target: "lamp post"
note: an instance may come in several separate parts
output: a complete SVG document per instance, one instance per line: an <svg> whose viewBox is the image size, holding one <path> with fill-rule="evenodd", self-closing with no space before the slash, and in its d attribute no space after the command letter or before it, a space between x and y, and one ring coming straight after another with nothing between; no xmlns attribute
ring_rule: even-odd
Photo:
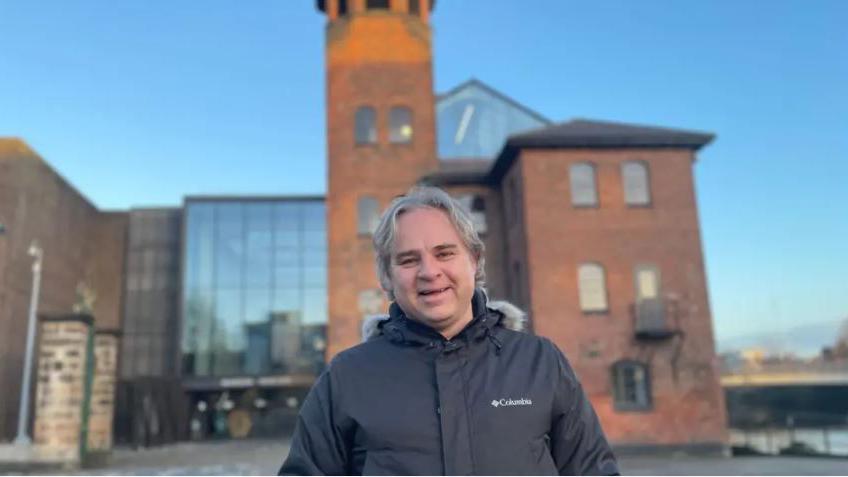
<svg viewBox="0 0 848 477"><path fill-rule="evenodd" d="M43 251L34 240L28 250L28 254L34 258L32 268L33 278L28 320L25 361L23 372L17 435L13 443L19 445L31 445L31 440L27 433L27 426L29 419L29 407L35 328L39 293L40 287Z"/></svg>

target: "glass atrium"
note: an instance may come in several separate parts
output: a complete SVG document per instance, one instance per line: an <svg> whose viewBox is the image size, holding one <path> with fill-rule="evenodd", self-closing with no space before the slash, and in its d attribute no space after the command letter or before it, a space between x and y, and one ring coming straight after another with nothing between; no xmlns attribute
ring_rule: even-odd
<svg viewBox="0 0 848 477"><path fill-rule="evenodd" d="M290 374L316 374L322 370L327 316L327 255L325 205L323 198L291 199L189 199L185 203L185 224L182 308L183 323L182 338L183 374L187 376L216 376Z"/></svg>

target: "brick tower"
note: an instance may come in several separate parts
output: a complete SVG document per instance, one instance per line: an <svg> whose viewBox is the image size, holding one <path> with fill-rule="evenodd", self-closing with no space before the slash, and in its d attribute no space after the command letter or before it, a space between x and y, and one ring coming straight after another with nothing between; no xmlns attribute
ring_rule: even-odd
<svg viewBox="0 0 848 477"><path fill-rule="evenodd" d="M327 359L360 341L360 326L364 316L385 311L387 304L379 291L371 245L371 232L380 213L395 196L404 192L423 175L437 169L431 42L429 15L433 5L433 0L317 0L318 8L327 15L326 41L328 165L327 213L328 217L328 286L329 294Z"/></svg>

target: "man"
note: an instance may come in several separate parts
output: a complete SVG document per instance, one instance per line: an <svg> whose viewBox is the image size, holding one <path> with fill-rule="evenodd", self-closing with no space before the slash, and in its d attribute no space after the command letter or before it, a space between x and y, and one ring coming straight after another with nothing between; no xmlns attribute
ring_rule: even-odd
<svg viewBox="0 0 848 477"><path fill-rule="evenodd" d="M469 216L456 201L439 189L420 187L394 200L383 216L373 238L380 284L392 302L388 316L364 326L366 342L338 354L319 378L302 407L289 454L279 474L430 474L512 474L618 474L617 465L593 410L565 357L549 340L518 331L523 321L520 311L508 304L489 303L484 290L484 248Z"/></svg>

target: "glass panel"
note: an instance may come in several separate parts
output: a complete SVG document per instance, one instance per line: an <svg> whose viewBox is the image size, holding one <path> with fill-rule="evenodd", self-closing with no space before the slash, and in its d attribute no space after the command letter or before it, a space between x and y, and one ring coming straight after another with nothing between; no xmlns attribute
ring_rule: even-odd
<svg viewBox="0 0 848 477"><path fill-rule="evenodd" d="M326 230L326 209L323 201L312 201L301 204L301 206L303 221L303 227L307 230Z"/></svg>
<svg viewBox="0 0 848 477"><path fill-rule="evenodd" d="M355 140L357 144L372 144L377 142L376 121L376 114L373 108L367 106L363 106L358 108L355 114Z"/></svg>
<svg viewBox="0 0 848 477"><path fill-rule="evenodd" d="M412 117L411 108L399 106L393 107L390 111L390 142L395 143L407 143L411 142L413 134Z"/></svg>
<svg viewBox="0 0 848 477"><path fill-rule="evenodd" d="M478 83L470 83L459 90L440 97L436 103L438 152L440 159L469 158L492 158L499 152L505 141L509 136L519 132L540 128L550 124L547 120L537 115L507 98Z"/></svg>
<svg viewBox="0 0 848 477"><path fill-rule="evenodd" d="M185 285L189 288L196 288L211 287L213 278L213 263L214 213L214 205L205 203L201 204L189 204L186 208L186 272Z"/></svg>
<svg viewBox="0 0 848 477"><path fill-rule="evenodd" d="M629 161L622 164L622 172L625 200L628 205L648 205L650 202L650 192L647 165L641 162Z"/></svg>
<svg viewBox="0 0 848 477"><path fill-rule="evenodd" d="M294 266L276 266L274 272L274 285L275 289L288 289L301 287L303 279L302 274L302 270L299 264Z"/></svg>
<svg viewBox="0 0 848 477"><path fill-rule="evenodd" d="M379 214L377 201L372 197L361 197L358 202L358 233L362 235L369 235L373 233L379 223Z"/></svg>
<svg viewBox="0 0 848 477"><path fill-rule="evenodd" d="M327 270L323 267L305 267L303 270L303 275L304 281L303 283L304 287L310 288L325 287L327 280Z"/></svg>
<svg viewBox="0 0 848 477"><path fill-rule="evenodd" d="M246 325L247 345L245 355L245 363L244 372L251 374L260 374L270 372L271 366L271 349L270 322L266 321L261 323L253 323Z"/></svg>
<svg viewBox="0 0 848 477"><path fill-rule="evenodd" d="M245 291L245 300L244 307L245 321L248 323L267 322L270 318L272 303L272 291L268 288L263 288L259 289L250 289Z"/></svg>
<svg viewBox="0 0 848 477"><path fill-rule="evenodd" d="M271 331L270 336L271 349L270 354L271 367L279 370L283 372L296 372L295 364L301 350L301 340L299 318L295 313L279 313L274 316L270 326Z"/></svg>
<svg viewBox="0 0 848 477"><path fill-rule="evenodd" d="M304 230L303 237L304 247L308 250L317 250L326 251L326 230Z"/></svg>
<svg viewBox="0 0 848 477"><path fill-rule="evenodd" d="M232 288L241 287L244 262L243 214L241 204L221 204L216 208L215 262L215 281L217 287L225 287Z"/></svg>
<svg viewBox="0 0 848 477"><path fill-rule="evenodd" d="M213 346L214 371L215 375L238 374L241 370L241 363L243 351L245 347L245 336L242 313L241 291L237 289L217 289L216 294L215 319L212 347Z"/></svg>
<svg viewBox="0 0 848 477"><path fill-rule="evenodd" d="M277 203L272 206L273 214L273 221L274 229L278 231L283 230L290 230L295 231L299 229L299 225L301 218L301 208L299 204L294 202L288 202L284 203Z"/></svg>
<svg viewBox="0 0 848 477"><path fill-rule="evenodd" d="M245 284L246 288L270 288L271 284L273 263L272 217L270 205L258 203L245 206L246 218L246 241L245 245L246 255L246 263Z"/></svg>
<svg viewBox="0 0 848 477"><path fill-rule="evenodd" d="M606 292L603 268L598 265L592 264L580 265L578 273L580 307L584 311L605 311L607 307Z"/></svg>
<svg viewBox="0 0 848 477"><path fill-rule="evenodd" d="M592 165L583 163L573 164L570 168L570 183L572 204L576 206L593 206L597 205L597 198L595 170Z"/></svg>
<svg viewBox="0 0 848 477"><path fill-rule="evenodd" d="M303 324L309 324L327 323L327 293L325 289L307 289L304 293L304 307Z"/></svg>
<svg viewBox="0 0 848 477"><path fill-rule="evenodd" d="M289 314L293 313L298 314L301 308L301 296L299 288L277 288L274 292L272 312L275 316L282 313Z"/></svg>
<svg viewBox="0 0 848 477"><path fill-rule="evenodd" d="M187 296L184 314L185 318L182 348L184 354L194 354L194 359L190 360L190 367L184 370L189 374L204 375L210 374L212 370L211 353L212 336L214 325L214 308L213 295L211 291L197 290L189 290Z"/></svg>

